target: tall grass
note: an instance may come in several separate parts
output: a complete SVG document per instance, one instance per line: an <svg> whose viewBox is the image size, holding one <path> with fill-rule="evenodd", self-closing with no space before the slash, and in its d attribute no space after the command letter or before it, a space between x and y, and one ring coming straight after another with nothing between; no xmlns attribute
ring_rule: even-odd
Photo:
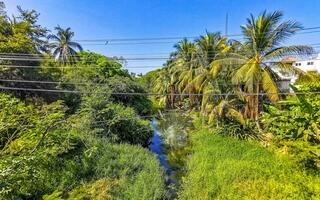
<svg viewBox="0 0 320 200"><path fill-rule="evenodd" d="M315 177L310 176L296 168L290 161L279 158L273 153L257 144L242 141L232 138L219 136L211 131L203 130L194 134L191 138L193 145L192 149L193 153L190 157L187 164L187 172L183 180L182 190L179 195L180 199L199 199L203 200L210 199L298 199L320 199L320 181L319 176Z"/></svg>

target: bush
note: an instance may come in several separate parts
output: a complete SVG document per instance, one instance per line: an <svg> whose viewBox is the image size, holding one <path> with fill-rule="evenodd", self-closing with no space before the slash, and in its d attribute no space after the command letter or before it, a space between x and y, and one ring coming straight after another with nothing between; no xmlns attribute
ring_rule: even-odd
<svg viewBox="0 0 320 200"><path fill-rule="evenodd" d="M94 199L111 196L114 199L162 199L165 195L165 188L163 176L163 172L155 156L147 150L142 148L128 145L112 145L105 141L99 141L83 143L84 138L70 136L70 143L73 143L72 147L59 152L59 154L53 154L49 149L54 150L59 148L59 144L44 147L40 149L35 153L31 155L19 156L2 156L0 163L0 199L39 199L44 195L45 199L55 199L59 198L64 199Z"/></svg>
<svg viewBox="0 0 320 200"><path fill-rule="evenodd" d="M183 180L182 190L179 195L181 199L276 199L316 199L320 198L320 178L309 176L295 168L289 161L278 158L272 153L257 144L242 141L232 138L220 136L207 130L203 130L192 135L193 149L193 153L188 161L187 168L187 172Z"/></svg>
<svg viewBox="0 0 320 200"><path fill-rule="evenodd" d="M100 83L106 83L107 79L113 76L117 75L125 77L129 75L127 71L123 69L121 64L113 59L97 53L91 52L80 52L78 54L79 60L74 67L79 67L75 69L70 68L69 70L68 68L64 70L62 79L66 81L85 83L91 84ZM78 89L82 89L82 85L77 85Z"/></svg>
<svg viewBox="0 0 320 200"><path fill-rule="evenodd" d="M268 106L262 117L262 122L264 123L265 131L273 135L273 145L275 146L285 153L290 155L296 162L302 166L312 170L318 170L320 167L320 123L320 95L310 93L308 92L319 91L319 84L308 84L302 85L299 89L295 88L294 89L299 92L305 92L306 94L293 97L289 97L284 101L280 102L274 106Z"/></svg>
<svg viewBox="0 0 320 200"><path fill-rule="evenodd" d="M82 165L81 156L82 152L76 153L74 151L66 152L57 156L44 153L43 151L39 151L33 155L17 156L2 156L0 163L0 185L2 189L0 192L0 199L40 199L42 195L54 191L56 188L65 189L71 188L77 186L80 178L85 174L85 170Z"/></svg>
<svg viewBox="0 0 320 200"><path fill-rule="evenodd" d="M146 144L152 133L149 122L140 119L132 109L116 104L112 104L105 99L96 98L84 102L81 113L65 119L65 109L60 102L39 106L25 103L8 95L0 95L1 148L0 157L0 199L60 199L102 199L111 197L117 199L162 199L165 194L163 172L155 156L147 150L137 146L113 144L109 143L112 137L116 142L123 143ZM102 125L96 124L97 120L102 120Z"/></svg>
<svg viewBox="0 0 320 200"><path fill-rule="evenodd" d="M61 122L64 118L64 114L66 109L61 101L59 101L49 104L45 104L40 106L32 104L27 104L18 99L5 94L0 94L0 126L1 124L0 133L0 151L13 154L29 150L34 147L37 143L41 141L48 131L49 131L50 127L54 127L56 123Z"/></svg>
<svg viewBox="0 0 320 200"><path fill-rule="evenodd" d="M163 173L164 173L154 155L153 155L145 149L128 145L113 145L101 141L91 155L90 160L93 179L86 182L84 180L82 184L66 192L55 190L52 194L43 196L45 200L54 199L104 199L135 200L164 199L166 195L165 187L163 177Z"/></svg>
<svg viewBox="0 0 320 200"><path fill-rule="evenodd" d="M103 94L95 94L84 98L82 103L81 108L78 115L73 116L77 119L81 129L85 128L88 132L100 137L109 139L112 142L123 143L136 144L144 146L147 146L149 139L152 135L152 130L149 121L143 120L138 116L132 108L123 106L124 105L110 103L107 97ZM79 115L81 116L79 119Z"/></svg>
<svg viewBox="0 0 320 200"><path fill-rule="evenodd" d="M121 103L124 105L129 106L135 109L139 114L144 115L150 114L154 111L152 102L147 98L147 96L139 94L126 95L116 94L117 93L147 93L147 91L139 84L128 77L123 77L115 76L108 79L108 84L113 94L111 96L111 100L116 103Z"/></svg>

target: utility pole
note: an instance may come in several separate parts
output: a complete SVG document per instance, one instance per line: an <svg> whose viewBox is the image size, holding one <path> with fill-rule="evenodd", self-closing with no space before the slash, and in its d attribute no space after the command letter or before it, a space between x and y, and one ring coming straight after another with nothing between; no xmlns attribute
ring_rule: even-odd
<svg viewBox="0 0 320 200"><path fill-rule="evenodd" d="M225 26L225 36L229 35L228 34L228 13L226 13L226 17Z"/></svg>

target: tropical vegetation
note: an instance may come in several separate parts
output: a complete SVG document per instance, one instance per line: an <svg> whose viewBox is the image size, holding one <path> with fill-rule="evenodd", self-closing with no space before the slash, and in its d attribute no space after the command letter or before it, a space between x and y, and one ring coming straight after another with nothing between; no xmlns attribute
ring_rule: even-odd
<svg viewBox="0 0 320 200"><path fill-rule="evenodd" d="M1 3L0 32L1 66L1 87L8 88L1 91L0 98L0 199L147 199L166 199L165 181L163 177L163 171L154 155L146 149L149 140L152 135L152 131L149 121L143 119L140 115L153 112L152 103L144 96L134 95L127 98L123 98L113 95L121 92L145 93L145 89L134 80L116 59L107 57L96 53L82 51L81 45L72 41L74 33L69 29L57 28L57 35L51 35L49 30L37 24L39 14L35 11L24 10L19 7L19 16L8 17ZM7 90L9 88L23 88L20 90ZM21 66L33 66L27 68Z"/></svg>
<svg viewBox="0 0 320 200"><path fill-rule="evenodd" d="M320 132L319 109L320 75L316 73L305 73L285 60L289 56L313 55L315 49L302 45L284 45L287 39L303 29L302 25L294 21L284 21L282 11L264 12L257 17L251 15L242 29L243 40L234 40L220 34L208 32L194 40L183 39L174 46L175 50L161 69L149 72L141 77L134 77L123 66L123 58L111 57L84 50L74 38L75 34L71 29L58 26L52 31L38 24L39 12L18 8L18 15L9 16L6 12L4 3L0 3L0 179L0 199L147 199L314 199L320 199ZM163 158L155 155L148 148L152 136L157 133L147 116L158 117L167 161L176 173L168 174L162 163ZM298 76L298 80L284 91L280 86L280 73L291 73ZM148 93L154 94L149 98Z"/></svg>
<svg viewBox="0 0 320 200"><path fill-rule="evenodd" d="M164 110L169 109L174 109L182 111L193 117L196 129L190 133L191 148L187 151L192 155L184 160L186 166L185 173L182 177L179 198L184 199L318 199L319 187L313 185L319 185L320 165L320 151L318 109L319 97L319 75L315 72L307 73L296 67L286 58L295 56L296 58L313 55L314 48L303 45L283 45L287 39L303 29L300 23L293 21L282 21L283 13L279 11L269 13L265 11L257 17L252 15L247 19L247 23L241 27L244 40L238 41L229 39L219 33L207 33L193 41L183 40L178 43L170 58L161 70L151 72L145 75L147 84L151 91L160 93L157 100ZM281 78L282 74L291 74L297 76L298 80L288 88L281 88Z"/></svg>

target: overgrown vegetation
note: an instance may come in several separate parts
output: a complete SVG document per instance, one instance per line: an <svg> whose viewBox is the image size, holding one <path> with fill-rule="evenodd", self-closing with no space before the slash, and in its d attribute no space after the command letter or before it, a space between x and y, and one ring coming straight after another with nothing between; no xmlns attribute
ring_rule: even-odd
<svg viewBox="0 0 320 200"><path fill-rule="evenodd" d="M115 95L119 93L145 93L144 88L133 80L118 59L111 58L92 52L77 52L75 48L82 51L81 45L72 41L74 34L70 28L64 29L60 27L56 28L57 35L49 34L49 30L37 24L39 14L34 11L23 10L19 7L19 16L10 17L5 14L3 2L1 3L0 30L0 50L4 59L0 60L1 69L0 73L1 79L7 79L12 81L1 81L1 86L11 88L27 88L27 90L4 90L0 95L0 199L138 199L165 199L166 195L162 168L156 158L145 148L152 134L151 127L149 121L143 120L140 115L153 113L152 103L145 96L137 95L126 97Z"/></svg>
<svg viewBox="0 0 320 200"><path fill-rule="evenodd" d="M260 145L254 142L250 143L229 137L219 136L224 129L216 129L212 131L206 130L202 130L192 134L192 149L193 153L190 158L187 165L187 172L183 180L183 186L179 196L182 199L281 199L318 199L320 191L320 177L307 175L306 173L300 172L299 168L286 158L280 158Z"/></svg>
<svg viewBox="0 0 320 200"><path fill-rule="evenodd" d="M264 12L258 17L251 16L242 28L244 38L242 42L228 39L219 33L207 33L194 41L182 40L175 46L176 50L162 69L150 72L141 78L133 77L122 66L123 58L109 57L92 52L83 51L82 45L73 41L75 33L69 28L56 27L54 33L38 24L39 13L18 7L19 15L10 17L6 14L4 4L0 2L0 74L1 78L0 113L0 199L165 199L176 195L167 194L163 170L156 158L146 148L152 135L151 123L142 117L155 113L159 109L178 109L186 115L195 117L196 132L187 133L186 122L175 122L169 119L161 124L168 127L166 144L172 149L167 161L174 167L181 168L175 176L182 179L182 187L178 194L179 199L319 199L320 136L319 105L320 79L318 74L302 72L284 59L290 55L311 55L314 51L311 47L300 45L283 46L284 40L303 29L299 23L292 21L282 21L283 14L278 11L271 13ZM280 93L278 71L296 74L300 78L292 87L293 92L288 95ZM148 99L146 92L159 93Z"/></svg>
<svg viewBox="0 0 320 200"><path fill-rule="evenodd" d="M159 105L167 109L177 109L190 113L196 113L195 122L200 129L208 129L208 131L200 131L192 142L194 146L191 157L187 162L187 171L183 180L183 190L180 194L181 199L317 199L318 187L313 185L319 184L320 151L319 94L320 88L319 75L315 72L307 73L298 68L290 61L289 56L299 58L305 56L311 56L314 51L311 47L303 45L284 46L284 41L302 29L302 25L294 21L282 21L283 14L279 11L269 13L265 11L257 17L251 16L241 28L244 37L243 41L230 40L219 33L207 33L192 42L186 39L179 42L175 47L176 49L162 69L148 73L142 80L152 91L167 95L156 97ZM299 79L289 88L281 88L281 73L295 75ZM268 149L264 149L257 144L248 144L252 142L261 144ZM238 141L228 137L236 138L245 141ZM271 165L266 167L265 162Z"/></svg>
<svg viewBox="0 0 320 200"><path fill-rule="evenodd" d="M284 46L284 41L302 29L302 25L294 21L282 21L283 14L279 11L269 13L265 11L258 17L251 16L241 28L244 38L243 42L232 40L222 36L218 33L207 33L194 41L182 40L176 46L176 51L171 54L171 58L160 71L149 73L145 78L144 83L153 80L152 89L157 92L169 94L158 98L158 103L167 108L175 108L187 111L194 111L199 112L200 120L205 126L213 128L222 128L226 130L221 134L235 137L241 139L256 140L272 148L279 148L280 153L285 148L287 153L296 158L298 164L302 164L303 168L319 171L319 138L318 103L319 81L318 73L306 73L295 67L294 62L288 62L286 58L290 56L299 56L311 55L315 51L310 47L303 45L296 45ZM294 96L294 92L281 94L281 92L289 92L291 88L280 88L281 73L290 73L299 78L296 84L292 87L298 95Z"/></svg>

